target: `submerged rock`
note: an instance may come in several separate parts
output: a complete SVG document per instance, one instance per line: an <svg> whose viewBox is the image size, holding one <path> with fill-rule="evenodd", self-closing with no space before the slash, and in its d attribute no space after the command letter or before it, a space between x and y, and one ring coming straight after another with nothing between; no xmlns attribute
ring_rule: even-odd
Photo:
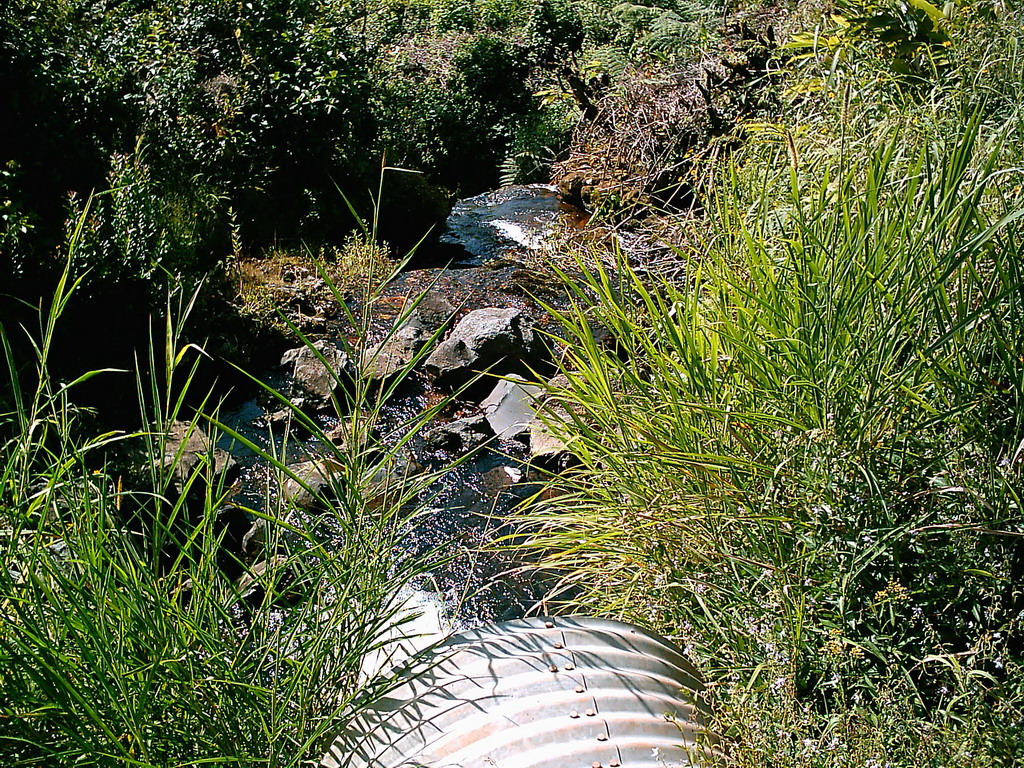
<svg viewBox="0 0 1024 768"><path fill-rule="evenodd" d="M488 494L493 496L508 491L523 480L524 474L523 470L514 466L499 466L485 472L481 475L481 485Z"/></svg>

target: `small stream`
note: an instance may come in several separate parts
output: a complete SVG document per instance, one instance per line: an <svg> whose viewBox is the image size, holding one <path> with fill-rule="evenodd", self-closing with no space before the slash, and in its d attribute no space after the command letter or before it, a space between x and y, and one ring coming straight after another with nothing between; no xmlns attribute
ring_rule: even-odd
<svg viewBox="0 0 1024 768"><path fill-rule="evenodd" d="M415 517L408 531L407 552L414 556L442 546L457 554L417 585L409 598L448 628L460 629L482 623L523 617L537 606L550 586L522 569L509 555L484 551L484 547L509 531L506 521L511 509L538 489L535 473L527 466L528 449L521 441L494 439L485 450L446 473L428 490L428 512ZM457 309L456 320L470 310L488 307L515 308L525 311L543 328L552 325L538 301L557 306L564 303L564 294L555 278L538 268L538 254L557 227L581 225L585 214L563 203L551 186L509 187L458 202L437 244L427 253L418 255L416 263L427 265L406 271L388 285L371 310L371 342L393 324L407 298L429 289L439 292ZM444 396L424 373L416 372L384 408L379 429L385 435ZM264 449L273 438L281 451L281 430L268 427L270 404L255 396L220 415L224 423ZM225 444L242 467L241 503L260 508L270 472L254 452ZM449 465L454 457L426 447L421 435L412 441L413 459L430 470ZM287 448L287 464L324 455L326 447L314 440L292 438ZM475 411L477 403L455 401L436 420L441 424ZM287 391L290 381L282 371L267 371L264 380L281 391ZM337 421L321 416L320 425L328 431Z"/></svg>

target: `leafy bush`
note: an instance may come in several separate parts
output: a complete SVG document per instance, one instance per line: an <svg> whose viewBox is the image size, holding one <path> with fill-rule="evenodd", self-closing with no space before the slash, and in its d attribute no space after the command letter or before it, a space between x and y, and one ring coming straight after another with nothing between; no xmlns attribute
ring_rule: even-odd
<svg viewBox="0 0 1024 768"><path fill-rule="evenodd" d="M392 149L391 163L427 171L444 185L471 194L497 185L500 165L512 146L521 126L537 122L536 109L528 86L529 68L519 47L491 34L481 34L438 41L413 40L389 62L380 78L388 83L376 106L386 145Z"/></svg>
<svg viewBox="0 0 1024 768"><path fill-rule="evenodd" d="M152 291L163 291L164 281L158 278L170 277L172 283L194 278L203 269L196 252L211 241L211 229L219 212L215 209L199 210L195 200L182 200L162 191L154 182L148 165L139 151L131 155L115 153L112 157L108 191L82 204L82 208L91 207L88 212L79 209L80 202L74 197L70 202L69 221L84 220L87 226L75 235L79 238L73 250L72 274L91 285L133 278L149 282ZM207 205L217 201L208 199Z"/></svg>
<svg viewBox="0 0 1024 768"><path fill-rule="evenodd" d="M825 73L821 79L825 88L830 84L834 90L848 80L862 87L873 80L882 81L904 93L919 90L962 71L955 48L964 45L976 47L975 30L970 29L970 17L979 11L980 4L949 2L940 7L926 0L912 0L906 3L864 0L847 0L836 4L833 14L812 30L800 30L785 44L793 53L794 61L817 68Z"/></svg>
<svg viewBox="0 0 1024 768"><path fill-rule="evenodd" d="M17 164L12 162L7 167L0 169L0 253L15 255L19 252L19 244L30 232L34 225L33 221L35 217L24 208L24 201L18 199L13 189L13 181L17 174ZM23 268L21 264L15 264L12 271L19 272Z"/></svg>

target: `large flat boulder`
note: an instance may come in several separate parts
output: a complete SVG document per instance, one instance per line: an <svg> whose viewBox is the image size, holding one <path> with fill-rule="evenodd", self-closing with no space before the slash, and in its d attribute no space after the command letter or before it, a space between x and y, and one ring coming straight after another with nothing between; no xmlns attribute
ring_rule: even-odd
<svg viewBox="0 0 1024 768"><path fill-rule="evenodd" d="M538 399L542 393L541 387L527 383L522 377L513 374L501 381L481 404L481 409L490 427L499 438L512 439L527 432L536 417Z"/></svg>

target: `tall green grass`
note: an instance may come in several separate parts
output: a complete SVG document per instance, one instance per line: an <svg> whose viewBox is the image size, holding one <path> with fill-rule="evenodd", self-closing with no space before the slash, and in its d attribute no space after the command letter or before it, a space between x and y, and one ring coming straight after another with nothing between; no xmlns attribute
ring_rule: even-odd
<svg viewBox="0 0 1024 768"><path fill-rule="evenodd" d="M581 258L573 309L558 316L570 339L562 370L568 382L552 391L571 417L555 425L583 466L553 481L558 490L524 511L518 544L539 552L562 580L569 606L630 619L676 636L709 676L720 729L735 738L731 759L738 765L862 765L984 764L1019 759L1021 610L1022 524L1020 505L1024 391L1024 286L1020 197L1006 196L1021 172L997 167L997 152L981 151L977 119L958 141L912 149L895 134L882 145L798 171L794 146L753 150L722 179L702 252L681 256L686 278L676 282L637 272L623 258L612 268L594 268ZM590 328L607 327L611 342L598 345ZM748 193L753 176L765 194Z"/></svg>
<svg viewBox="0 0 1024 768"><path fill-rule="evenodd" d="M285 503L277 489L287 480L303 482L288 465L288 445L263 449L219 423L212 397L193 408L197 350L179 340L190 300L179 302L141 370L164 371L150 378L140 373L140 402L153 429L144 433L90 436L72 402L78 382L58 383L48 373L50 346L76 285L61 280L36 338L34 370L26 375L2 334L12 397L0 420L4 436L0 456L0 761L6 766L93 766L306 765L318 759L353 711L355 698L371 686L387 686L387 673L367 678L363 660L379 649L386 630L411 618L398 599L400 589L432 564L429 555L414 560L401 554L409 520L430 477L406 478L389 471L396 453L426 416L398 426L390 439L371 443L386 397L358 375L338 405L351 434L346 447L333 447L315 422L293 408L293 420L319 438L331 467L330 490L319 489L322 512L304 515ZM217 516L234 491L213 473L213 454L183 475L181 451L165 462L167 428L175 421L187 421L192 429L233 436L261 454L278 482L269 483L265 507L248 512L269 522L264 572L246 587L226 575ZM114 442L142 446L148 481L131 488L104 458Z"/></svg>

